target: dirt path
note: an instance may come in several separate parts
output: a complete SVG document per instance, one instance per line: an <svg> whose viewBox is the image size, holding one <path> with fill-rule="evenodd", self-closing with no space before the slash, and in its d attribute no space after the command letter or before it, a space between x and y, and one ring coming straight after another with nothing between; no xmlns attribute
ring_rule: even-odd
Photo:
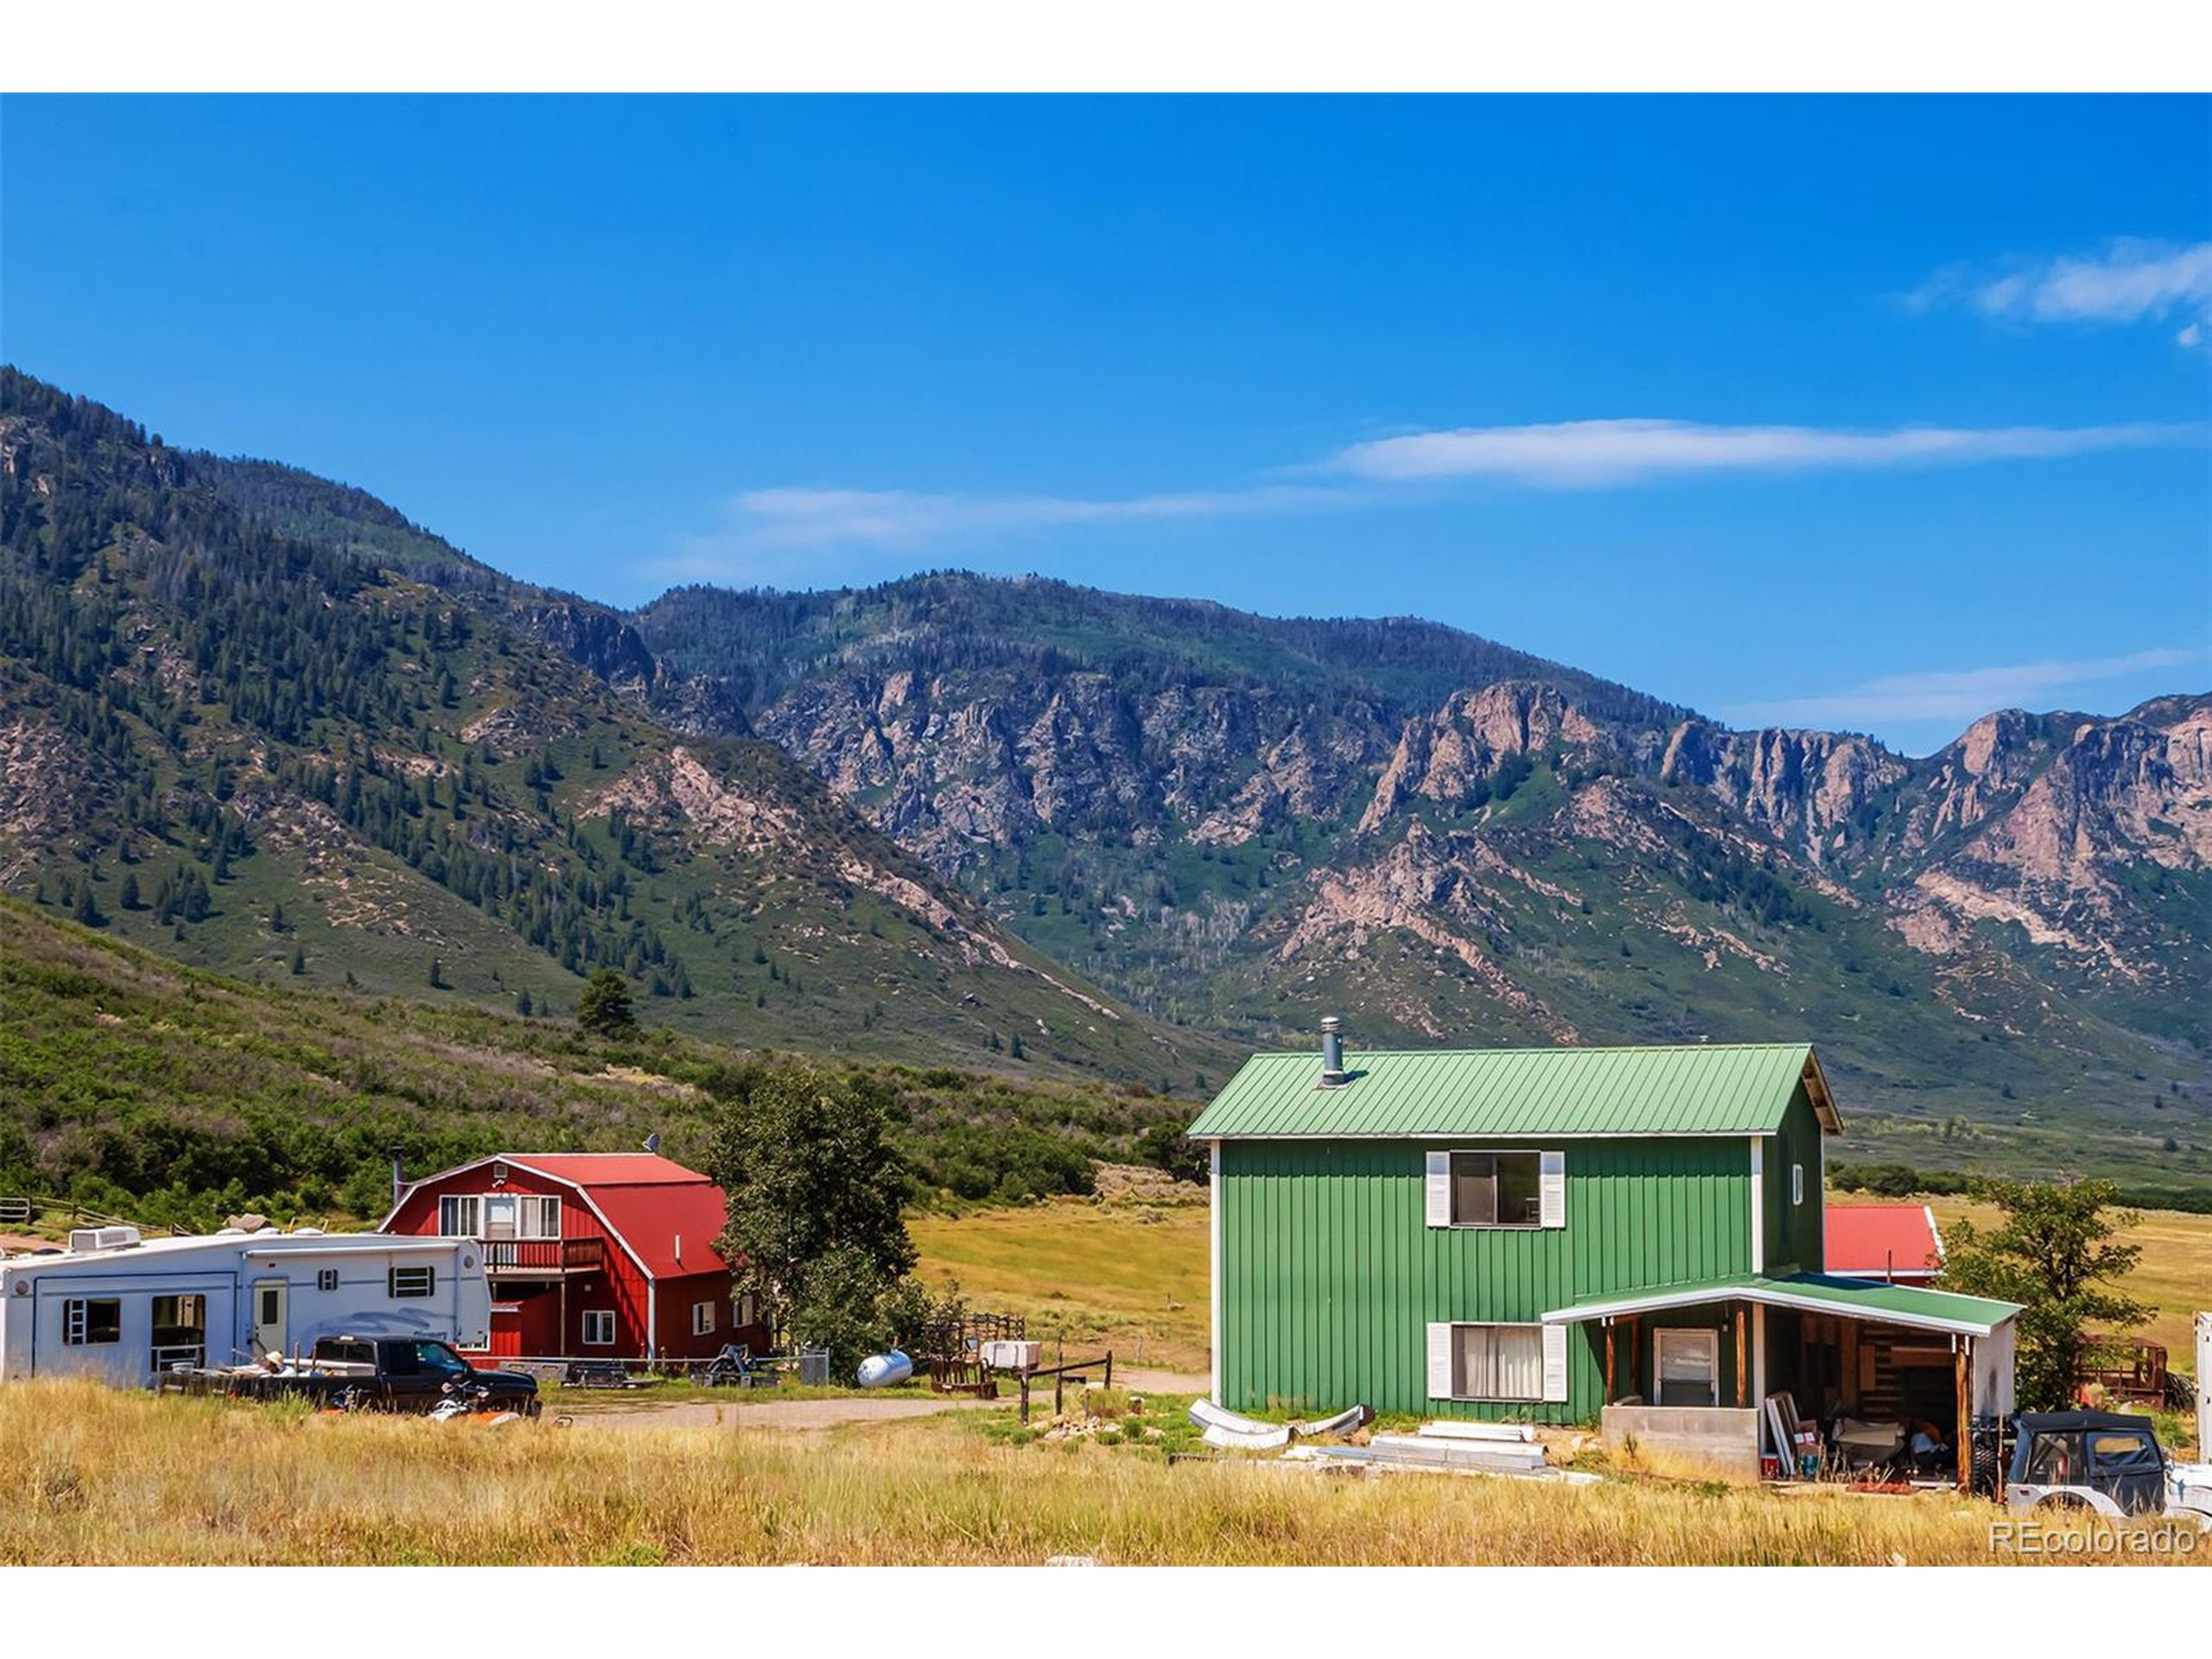
<svg viewBox="0 0 2212 1659"><path fill-rule="evenodd" d="M786 1430L820 1430L848 1423L895 1421L984 1404L965 1396L922 1396L772 1401L740 1405L695 1400L614 1404L562 1403L554 1413L572 1416L576 1428L758 1427Z"/></svg>

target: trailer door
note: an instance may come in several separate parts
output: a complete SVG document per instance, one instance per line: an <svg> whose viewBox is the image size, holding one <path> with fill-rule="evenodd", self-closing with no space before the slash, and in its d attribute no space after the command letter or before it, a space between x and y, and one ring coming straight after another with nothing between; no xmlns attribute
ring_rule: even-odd
<svg viewBox="0 0 2212 1659"><path fill-rule="evenodd" d="M257 1352L282 1354L286 1350L288 1337L289 1285L283 1278L264 1278L252 1281L253 1341Z"/></svg>

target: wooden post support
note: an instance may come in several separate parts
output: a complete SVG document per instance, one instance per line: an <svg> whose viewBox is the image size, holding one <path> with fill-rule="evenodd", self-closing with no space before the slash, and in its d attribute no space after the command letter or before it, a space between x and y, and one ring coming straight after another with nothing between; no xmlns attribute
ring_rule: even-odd
<svg viewBox="0 0 2212 1659"><path fill-rule="evenodd" d="M1031 1421L1031 1380L1028 1372L1025 1370L1020 1374L1020 1421L1026 1426Z"/></svg>
<svg viewBox="0 0 2212 1659"><path fill-rule="evenodd" d="M1605 1404L1611 1404L1616 1396L1616 1326L1610 1319L1605 1325Z"/></svg>
<svg viewBox="0 0 2212 1659"><path fill-rule="evenodd" d="M1738 1409L1746 1407L1748 1394L1748 1378L1746 1366L1746 1345L1745 1315L1742 1305L1738 1305L1733 1313L1735 1350L1735 1398Z"/></svg>
<svg viewBox="0 0 2212 1659"><path fill-rule="evenodd" d="M1641 1360L1641 1316L1631 1316L1629 1321L1630 1335L1629 1394L1639 1394L1643 1391Z"/></svg>
<svg viewBox="0 0 2212 1659"><path fill-rule="evenodd" d="M1958 1488L1963 1494L1971 1491L1972 1365L1970 1338L1955 1338L1955 1368L1957 1402L1956 1455Z"/></svg>

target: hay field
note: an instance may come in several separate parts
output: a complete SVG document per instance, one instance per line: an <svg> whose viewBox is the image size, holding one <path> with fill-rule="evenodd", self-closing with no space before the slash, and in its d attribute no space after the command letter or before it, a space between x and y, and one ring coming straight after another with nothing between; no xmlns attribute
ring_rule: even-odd
<svg viewBox="0 0 2212 1659"><path fill-rule="evenodd" d="M1063 1198L1020 1209L988 1211L955 1218L917 1215L909 1228L921 1255L920 1273L933 1283L956 1277L972 1306L1027 1315L1031 1335L1048 1340L1060 1335L1071 1354L1078 1346L1110 1345L1119 1363L1203 1372L1209 1363L1209 1212L1204 1203L1138 1207Z"/></svg>
<svg viewBox="0 0 2212 1659"><path fill-rule="evenodd" d="M1362 1478L1248 1461L1168 1463L1155 1454L1077 1440L1007 1445L974 1412L806 1434L737 1429L480 1428L119 1393L85 1384L34 1382L0 1389L0 1563L1039 1563L1053 1554L1091 1555L1103 1563L1984 1563L2019 1559L1990 1551L1991 1507L1942 1493L1916 1498L1791 1497L1754 1490L1627 1481L1579 1489L1446 1476Z"/></svg>

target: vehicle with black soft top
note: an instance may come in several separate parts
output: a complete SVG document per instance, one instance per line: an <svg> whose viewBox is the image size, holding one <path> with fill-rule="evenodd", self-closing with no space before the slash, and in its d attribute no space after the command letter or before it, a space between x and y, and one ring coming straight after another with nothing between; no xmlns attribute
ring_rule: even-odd
<svg viewBox="0 0 2212 1659"><path fill-rule="evenodd" d="M429 1337L357 1334L319 1338L308 1355L295 1361L271 1360L257 1365L185 1373L162 1385L185 1392L244 1398L306 1397L334 1408L426 1414L461 1396L474 1410L537 1417L541 1409L537 1381L524 1373L476 1370L447 1342Z"/></svg>

